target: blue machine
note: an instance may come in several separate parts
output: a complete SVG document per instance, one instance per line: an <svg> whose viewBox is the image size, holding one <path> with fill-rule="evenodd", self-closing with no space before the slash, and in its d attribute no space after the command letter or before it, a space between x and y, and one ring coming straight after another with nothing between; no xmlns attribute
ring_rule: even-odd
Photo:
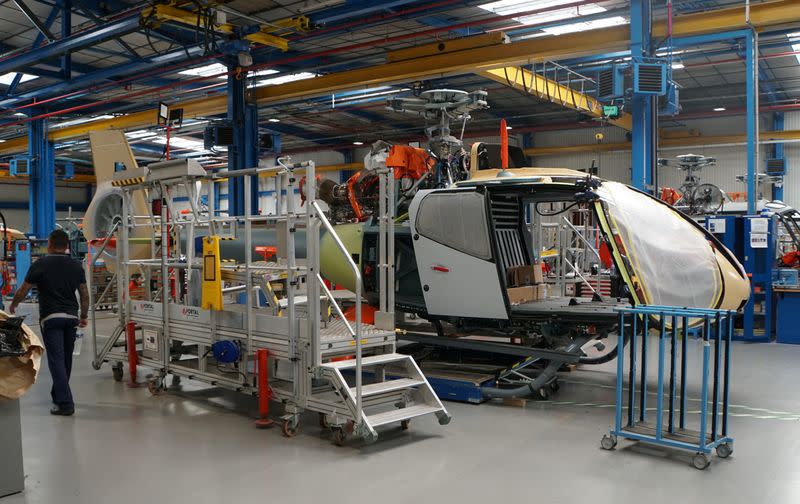
<svg viewBox="0 0 800 504"><path fill-rule="evenodd" d="M30 241L26 240L15 240L15 269L16 283L15 288L18 288L22 284L30 268L32 261L32 245Z"/></svg>
<svg viewBox="0 0 800 504"><path fill-rule="evenodd" d="M737 322L737 327L733 339L754 342L769 342L774 334L773 313L773 273L775 269L777 240L777 223L774 217L756 216L740 216L727 215L723 216L706 217L705 227L732 252L743 265L751 283L751 296Z"/></svg>

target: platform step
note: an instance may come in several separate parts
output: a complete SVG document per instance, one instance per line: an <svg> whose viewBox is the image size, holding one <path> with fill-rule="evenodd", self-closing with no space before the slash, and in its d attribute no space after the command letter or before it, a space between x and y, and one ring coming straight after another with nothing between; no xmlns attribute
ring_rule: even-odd
<svg viewBox="0 0 800 504"><path fill-rule="evenodd" d="M394 353L390 353L386 354L364 357L362 359L362 367L379 365L408 360L409 356L402 354ZM354 369L356 366L356 359L350 359L342 361L332 362L322 364L322 368L341 369Z"/></svg>
<svg viewBox="0 0 800 504"><path fill-rule="evenodd" d="M440 407L424 404L420 404L376 414L370 415L366 417L372 427L375 427L416 417L441 411Z"/></svg>
<svg viewBox="0 0 800 504"><path fill-rule="evenodd" d="M422 385L425 381L411 378L399 378L362 386L362 397L368 397L390 392L392 392ZM353 387L350 390L355 398L357 388Z"/></svg>

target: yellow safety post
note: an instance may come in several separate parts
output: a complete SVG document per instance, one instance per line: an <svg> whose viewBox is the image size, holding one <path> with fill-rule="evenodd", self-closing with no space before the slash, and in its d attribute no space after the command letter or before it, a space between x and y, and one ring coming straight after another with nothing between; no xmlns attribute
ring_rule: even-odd
<svg viewBox="0 0 800 504"><path fill-rule="evenodd" d="M208 236L203 238L203 271L202 294L202 308L206 309L223 310L223 305L220 252L220 237L216 236Z"/></svg>

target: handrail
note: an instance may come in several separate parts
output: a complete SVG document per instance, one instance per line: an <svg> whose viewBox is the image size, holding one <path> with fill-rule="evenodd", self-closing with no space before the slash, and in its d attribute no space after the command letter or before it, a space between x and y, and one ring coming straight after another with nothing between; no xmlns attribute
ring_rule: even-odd
<svg viewBox="0 0 800 504"><path fill-rule="evenodd" d="M327 287L324 282L324 280L318 272L316 275L320 285L325 292L326 296L332 304L337 313L345 324L351 336L355 337L355 331L346 319L345 315L341 309L340 305L338 303L334 298L331 292Z"/></svg>
<svg viewBox="0 0 800 504"><path fill-rule="evenodd" d="M600 295L594 287L592 287L590 283L570 261L564 257L563 259L572 270L576 274L580 277L593 292L595 294Z"/></svg>
<svg viewBox="0 0 800 504"><path fill-rule="evenodd" d="M316 200L309 202L315 211L318 218L332 238L337 247L346 259L348 265L353 272L355 279L355 295L356 299L355 310L355 329L354 333L356 345L356 401L357 415L359 422L363 413L362 406L362 356L361 333L362 329L361 312L361 297L362 279L361 272L331 224L326 217L323 211Z"/></svg>
<svg viewBox="0 0 800 504"><path fill-rule="evenodd" d="M98 357L97 346L97 339L95 315L96 312L92 293L93 287L91 283L92 273L98 259L105 250L109 242L109 238L113 236L121 224L121 220L115 218L114 224L106 237L102 241L102 246L89 263L88 279L89 305L92 327L92 337L94 360L96 361Z"/></svg>

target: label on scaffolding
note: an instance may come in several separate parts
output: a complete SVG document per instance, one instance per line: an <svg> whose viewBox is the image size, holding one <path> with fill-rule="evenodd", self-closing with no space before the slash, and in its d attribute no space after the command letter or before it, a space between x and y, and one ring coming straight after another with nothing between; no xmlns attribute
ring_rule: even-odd
<svg viewBox="0 0 800 504"><path fill-rule="evenodd" d="M161 304L144 301L135 301L130 304L133 314L140 314L145 316L156 317L162 317Z"/></svg>
<svg viewBox="0 0 800 504"><path fill-rule="evenodd" d="M750 229L751 233L764 234L768 233L768 224L769 220L766 218L752 218L750 221Z"/></svg>
<svg viewBox="0 0 800 504"><path fill-rule="evenodd" d="M750 238L750 247L754 249L760 249L768 247L768 235L765 233L752 233L751 231Z"/></svg>
<svg viewBox="0 0 800 504"><path fill-rule="evenodd" d="M708 231L714 234L724 234L726 231L726 219L708 219Z"/></svg>
<svg viewBox="0 0 800 504"><path fill-rule="evenodd" d="M195 306L181 305L172 305L170 308L170 315L172 320L176 320L190 322L197 322L205 324L210 323L210 311Z"/></svg>
<svg viewBox="0 0 800 504"><path fill-rule="evenodd" d="M143 348L145 351L158 352L159 348L158 341L159 343L158 332L159 331L147 328L142 328L142 334Z"/></svg>

